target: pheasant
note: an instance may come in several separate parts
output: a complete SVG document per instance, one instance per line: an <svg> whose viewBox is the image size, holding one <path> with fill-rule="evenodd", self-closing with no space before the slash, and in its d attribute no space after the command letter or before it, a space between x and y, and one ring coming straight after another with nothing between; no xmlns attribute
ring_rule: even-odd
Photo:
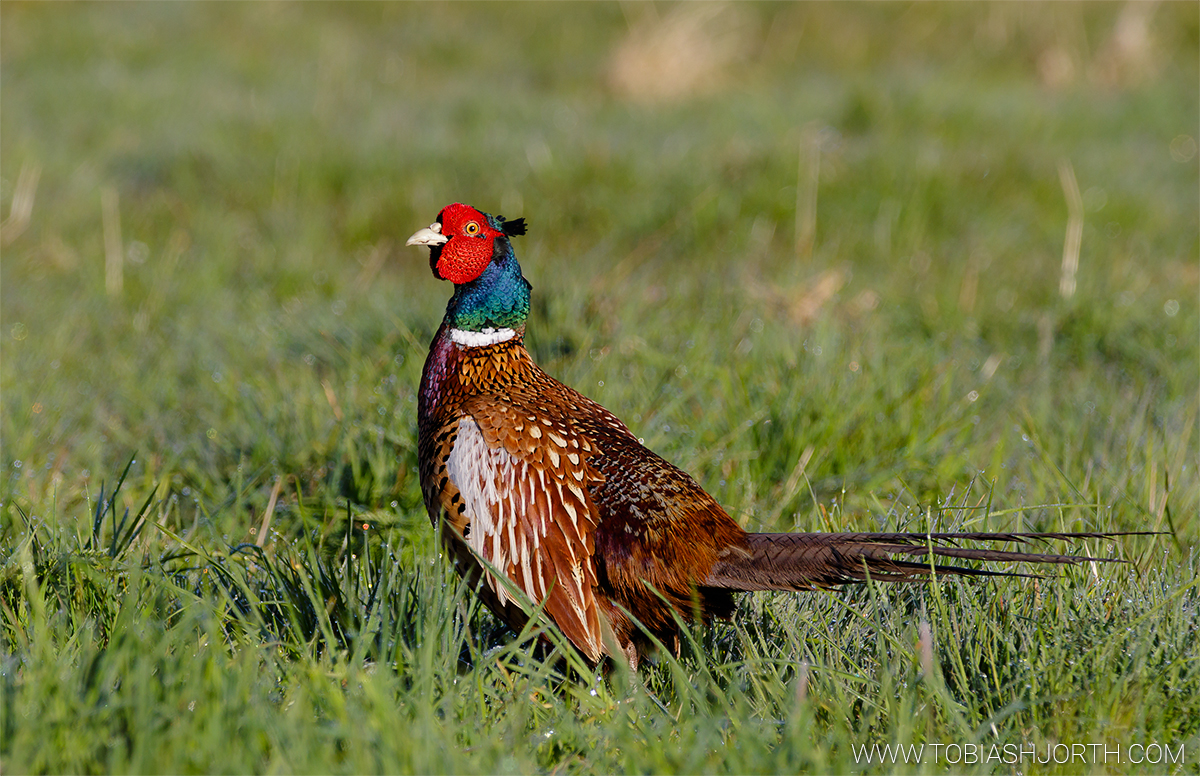
<svg viewBox="0 0 1200 776"><path fill-rule="evenodd" d="M732 617L736 591L813 590L866 580L911 581L934 574L1008 576L1012 573L932 562L929 557L976 561L1072 564L1093 558L961 546L962 542L998 543L1109 537L1100 533L747 533L692 477L648 449L610 411L544 373L523 346L531 289L514 255L511 238L526 233L525 219L507 220L458 203L444 207L433 224L414 233L406 244L429 247L432 273L455 287L423 368L418 405L420 477L425 506L455 564L491 610L518 633L528 620L528 601L536 604L592 666L609 656L636 666L655 640L679 648L678 621Z"/></svg>

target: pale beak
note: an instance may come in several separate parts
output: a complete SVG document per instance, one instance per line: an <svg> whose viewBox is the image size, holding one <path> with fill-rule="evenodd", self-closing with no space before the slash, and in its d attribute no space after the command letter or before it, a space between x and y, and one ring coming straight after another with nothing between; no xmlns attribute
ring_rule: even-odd
<svg viewBox="0 0 1200 776"><path fill-rule="evenodd" d="M441 224L435 222L429 227L421 229L411 236L406 243L407 246L437 246L442 245L449 241L449 238L441 234Z"/></svg>

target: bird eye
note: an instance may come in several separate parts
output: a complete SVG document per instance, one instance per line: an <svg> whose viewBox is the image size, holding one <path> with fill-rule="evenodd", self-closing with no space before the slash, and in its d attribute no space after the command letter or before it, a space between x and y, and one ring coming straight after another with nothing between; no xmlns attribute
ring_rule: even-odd
<svg viewBox="0 0 1200 776"><path fill-rule="evenodd" d="M480 232L480 225L476 222L472 221L467 223L464 227L464 232L466 235L473 236Z"/></svg>

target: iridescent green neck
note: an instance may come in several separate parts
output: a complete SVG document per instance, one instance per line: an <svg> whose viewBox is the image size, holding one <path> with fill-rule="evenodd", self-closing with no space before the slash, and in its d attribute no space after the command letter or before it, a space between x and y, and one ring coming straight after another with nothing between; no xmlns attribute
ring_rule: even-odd
<svg viewBox="0 0 1200 776"><path fill-rule="evenodd" d="M452 329L471 332L505 329L522 330L529 312L531 286L524 277L507 238L498 236L494 241L495 251L492 261L479 278L468 283L456 286L446 310L445 323Z"/></svg>

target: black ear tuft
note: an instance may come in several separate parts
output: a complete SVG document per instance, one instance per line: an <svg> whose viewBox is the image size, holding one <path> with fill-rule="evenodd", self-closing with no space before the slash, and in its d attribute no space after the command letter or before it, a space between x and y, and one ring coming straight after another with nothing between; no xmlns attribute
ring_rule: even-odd
<svg viewBox="0 0 1200 776"><path fill-rule="evenodd" d="M524 218L515 219L510 221L500 218L502 225L502 230L507 237L526 235L526 224Z"/></svg>

